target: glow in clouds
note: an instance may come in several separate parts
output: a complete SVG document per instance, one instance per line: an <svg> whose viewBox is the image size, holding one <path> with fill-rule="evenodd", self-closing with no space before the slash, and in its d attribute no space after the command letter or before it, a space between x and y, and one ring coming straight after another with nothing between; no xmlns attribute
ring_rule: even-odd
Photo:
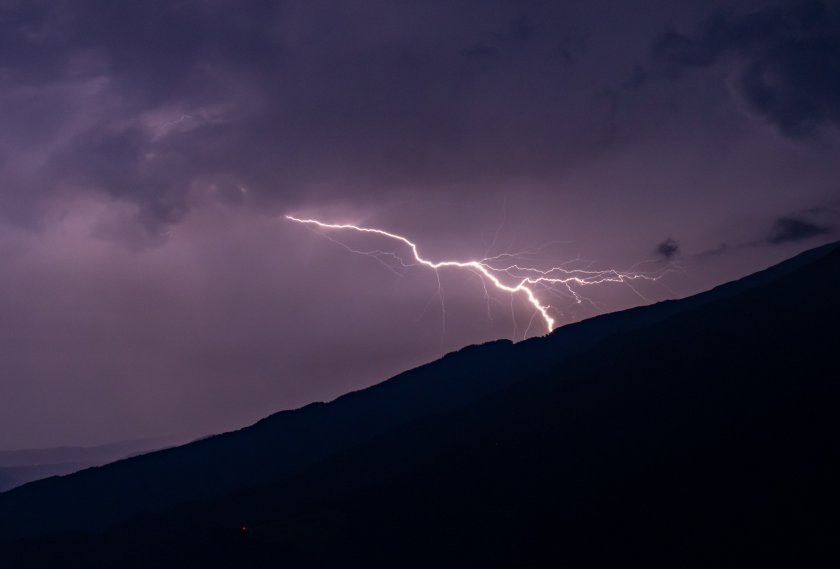
<svg viewBox="0 0 840 569"><path fill-rule="evenodd" d="M554 329L555 320L550 313L551 306L540 301L536 292L537 287L552 287L563 286L580 303L582 298L572 286L589 286L607 283L627 283L633 280L642 279L654 281L659 279L665 271L649 274L614 270L604 270L566 269L558 266L542 269L514 264L506 266L498 266L494 264L505 258L515 258L517 254L507 253L478 260L459 261L455 260L431 261L420 256L417 245L406 237L380 229L364 227L348 224L335 224L322 222L314 219L304 219L286 215L286 219L299 223L330 230L346 230L382 236L390 240L401 242L410 250L414 263L407 264L397 253L379 251L369 252L350 250L357 253L378 254L386 254L395 258L404 266L422 265L436 271L442 268L459 268L473 271L501 291L524 296L542 318L549 333Z"/></svg>

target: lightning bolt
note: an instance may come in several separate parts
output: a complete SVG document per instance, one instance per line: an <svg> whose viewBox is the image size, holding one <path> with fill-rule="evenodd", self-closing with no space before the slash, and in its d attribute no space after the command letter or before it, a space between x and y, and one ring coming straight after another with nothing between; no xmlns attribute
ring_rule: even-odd
<svg viewBox="0 0 840 569"><path fill-rule="evenodd" d="M436 271L443 268L455 268L473 271L482 277L486 292L486 283L512 295L522 295L541 317L549 334L555 327L555 321L550 312L551 306L542 302L537 295L537 287L550 288L561 286L569 292L579 304L585 299L571 285L582 287L606 283L625 283L640 279L655 281L662 277L663 271L651 274L632 271L573 269L557 266L546 269L525 266L509 261L505 265L497 266L503 259L514 259L521 254L532 252L506 253L477 260L452 260L432 261L421 256L418 245L406 237L381 229L350 224L327 223L314 219L307 219L286 215L287 220L327 230L341 230L376 235L404 244L413 256L413 262L409 264L396 253L381 250L367 251L357 251L337 242L353 252L372 255L384 264L381 255L394 258L404 267L415 265L425 266Z"/></svg>

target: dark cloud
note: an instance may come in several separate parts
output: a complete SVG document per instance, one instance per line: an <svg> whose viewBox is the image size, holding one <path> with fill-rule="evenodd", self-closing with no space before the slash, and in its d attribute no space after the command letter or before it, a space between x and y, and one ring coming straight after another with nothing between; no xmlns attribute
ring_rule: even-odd
<svg viewBox="0 0 840 569"><path fill-rule="evenodd" d="M15 109L13 116L0 116L6 131L40 144L37 174L8 191L24 198L5 197L7 215L13 200L20 210L45 195L60 187L85 187L139 206L145 224L162 226L180 221L201 193L232 181L261 206L292 207L298 197L315 188L325 197L340 198L351 187L356 201L375 201L395 187L418 185L435 188L483 178L498 180L556 169L574 163L571 150L554 150L542 141L555 140L567 121L562 107L530 103L536 98L547 102L561 94L554 41L540 46L535 21L557 22L565 8L534 1L520 7L503 1L420 6L405 1L371 6L254 0L233 3L221 0L152 1L119 6L103 0L56 1L4 2L0 7L0 91L27 92L4 106ZM524 78L511 73L524 61L531 67ZM596 144L596 136L577 144ZM528 137L532 143L510 144Z"/></svg>
<svg viewBox="0 0 840 569"><path fill-rule="evenodd" d="M679 255L680 251L680 246L678 242L671 238L667 238L656 246L654 251L658 257L662 258L663 260L670 261Z"/></svg>
<svg viewBox="0 0 840 569"><path fill-rule="evenodd" d="M512 21L509 28L511 37L516 40L521 41L528 41L532 39L535 33L535 29L527 15L521 15Z"/></svg>
<svg viewBox="0 0 840 569"><path fill-rule="evenodd" d="M716 247L709 249L698 254L698 258L714 257L741 250L772 246L791 244L829 235L833 232L832 227L819 221L822 218L837 215L831 207L825 206L816 206L797 213L778 217L771 223L769 228L764 230L764 236L759 238L737 243L724 242Z"/></svg>
<svg viewBox="0 0 840 569"><path fill-rule="evenodd" d="M767 243L775 245L797 242L830 233L830 228L819 225L807 220L795 217L786 217L779 218L774 222L771 235L766 239Z"/></svg>
<svg viewBox="0 0 840 569"><path fill-rule="evenodd" d="M167 2L158 0L121 6L97 0L84 0L69 2L13 2L0 5L0 92L13 99L1 118L22 136L33 139L32 158L41 164L37 171L7 186L7 193L30 196L17 202L35 201L33 187L43 196L73 188L98 191L141 207L137 218L150 228L177 222L184 217L197 185L211 185L214 179L241 176L264 137L243 122L254 113L255 97L266 92L257 78L276 65L283 51L273 30L277 23L279 3L256 0L245 0L232 11L226 2L206 1Z"/></svg>
<svg viewBox="0 0 840 569"><path fill-rule="evenodd" d="M836 6L814 0L772 7L746 14L720 13L706 20L697 33L686 35L670 28L653 43L653 58L661 72L675 78L687 70L707 68L725 61L736 68L732 85L740 98L753 113L773 124L786 136L795 137L813 134L825 126L840 126L840 17Z"/></svg>
<svg viewBox="0 0 840 569"><path fill-rule="evenodd" d="M3 216L24 218L59 191L94 191L138 206L138 217L152 232L182 220L194 205L209 197L280 210L294 208L306 195L341 201L350 192L355 203L377 203L410 186L439 194L455 187L481 195L488 185L503 186L524 179L550 180L643 133L658 123L657 110L645 110L628 119L613 76L627 72L625 87L637 92L651 83L652 71L635 65L651 41L651 35L625 23L649 21L641 10L611 11L596 3L586 8L537 0L521 3L466 0L446 4L398 2L360 7L351 3L198 0L142 2L124 6L101 0L0 3L0 117L6 138L27 160L12 160L0 153L4 191L0 203ZM822 3L771 9L744 16L716 16L695 35L667 32L655 43L655 59L671 73L746 56L737 88L752 109L793 135L835 120L834 95L840 73L834 73L836 40ZM649 13L680 12L662 1L648 0Z"/></svg>
<svg viewBox="0 0 840 569"><path fill-rule="evenodd" d="M715 247L708 249L697 254L697 258L702 259L722 255L741 248L745 245L737 246L733 246L726 242L723 242Z"/></svg>

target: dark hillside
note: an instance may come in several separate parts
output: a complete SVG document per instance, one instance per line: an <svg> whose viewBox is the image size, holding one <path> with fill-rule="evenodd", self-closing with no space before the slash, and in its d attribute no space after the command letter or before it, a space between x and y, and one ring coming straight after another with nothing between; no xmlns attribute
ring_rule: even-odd
<svg viewBox="0 0 840 569"><path fill-rule="evenodd" d="M60 562L66 566L224 566L233 564L279 566L652 566L672 567L817 566L836 554L838 451L840 385L837 381L840 251L826 246L759 274L699 296L610 315L561 329L547 338L518 344L500 343L471 348L335 402L274 416L248 429L67 477L33 484L0 496L0 522L5 536L113 526L103 534L68 534L6 544L9 558L21 567ZM113 527L146 504L150 512Z"/></svg>

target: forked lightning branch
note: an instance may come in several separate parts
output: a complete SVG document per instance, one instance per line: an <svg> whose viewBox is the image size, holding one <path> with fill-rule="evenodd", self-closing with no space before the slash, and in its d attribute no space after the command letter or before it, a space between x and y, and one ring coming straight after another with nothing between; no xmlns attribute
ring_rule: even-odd
<svg viewBox="0 0 840 569"><path fill-rule="evenodd" d="M420 265L435 271L442 269L457 269L471 271L481 276L483 280L502 292L523 297L535 310L543 321L547 332L551 332L555 326L551 305L541 300L539 295L540 289L562 287L579 302L581 298L575 288L609 284L627 284L631 281L642 279L656 282L664 272L647 273L612 269L603 270L571 269L560 266L555 266L544 269L517 264L497 266L497 262L505 258L512 258L512 253L471 260L446 260L433 261L422 256L416 243L404 236L381 229L350 224L331 223L285 215L287 220L316 227L322 230L345 231L377 235L399 247L393 251L375 251L380 254L387 254L399 260L402 265ZM407 264L404 255L410 255Z"/></svg>

